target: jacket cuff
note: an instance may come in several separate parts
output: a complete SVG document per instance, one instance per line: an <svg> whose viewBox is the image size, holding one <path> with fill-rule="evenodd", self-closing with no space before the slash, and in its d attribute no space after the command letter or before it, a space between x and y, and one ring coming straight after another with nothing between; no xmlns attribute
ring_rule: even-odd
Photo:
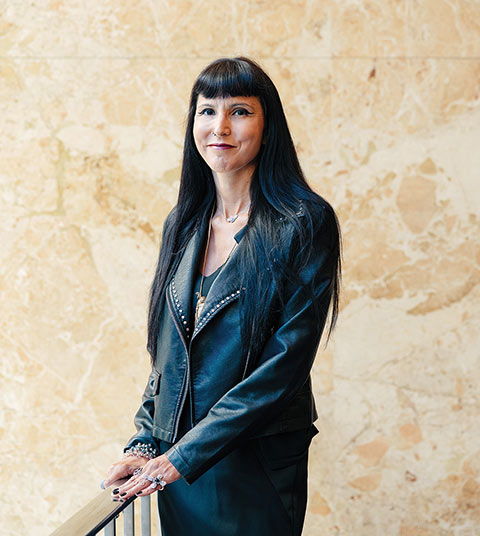
<svg viewBox="0 0 480 536"><path fill-rule="evenodd" d="M123 450L124 453L129 449L139 444L145 444L151 446L155 450L157 457L160 453L159 445L156 440L151 436L133 436L129 441Z"/></svg>
<svg viewBox="0 0 480 536"><path fill-rule="evenodd" d="M178 451L175 446L174 446L164 453L169 461L182 476L185 481L189 484L193 483L195 479L190 477L191 467L185 459L181 455Z"/></svg>

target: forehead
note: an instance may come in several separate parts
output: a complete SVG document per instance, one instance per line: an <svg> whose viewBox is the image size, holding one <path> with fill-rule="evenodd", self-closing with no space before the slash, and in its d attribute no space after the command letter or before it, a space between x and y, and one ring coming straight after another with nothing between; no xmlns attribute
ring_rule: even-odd
<svg viewBox="0 0 480 536"><path fill-rule="evenodd" d="M228 96L222 97L207 98L200 93L197 100L197 106L200 106L204 104L207 104L224 107L228 107L233 106L239 104L245 104L250 106L254 108L261 108L261 104L258 98L253 96L238 96L232 97Z"/></svg>

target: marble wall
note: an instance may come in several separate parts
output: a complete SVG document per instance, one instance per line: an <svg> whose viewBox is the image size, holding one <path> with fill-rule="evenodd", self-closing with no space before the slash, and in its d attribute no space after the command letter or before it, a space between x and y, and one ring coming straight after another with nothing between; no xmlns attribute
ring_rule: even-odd
<svg viewBox="0 0 480 536"><path fill-rule="evenodd" d="M3 535L46 535L98 492L98 483L132 432L132 417L149 370L145 344L145 310L163 219L175 202L188 93L195 76L207 62L219 56L245 54L255 57L269 72L279 88L308 180L337 208L344 234L344 275L341 319L331 344L318 354L314 372L320 431L312 446L309 508L304 535L359 536L472 536L480 534L479 323L480 15L478 0L228 0L224 2L180 0L12 0L0 3L0 365L2 499L0 506Z"/></svg>

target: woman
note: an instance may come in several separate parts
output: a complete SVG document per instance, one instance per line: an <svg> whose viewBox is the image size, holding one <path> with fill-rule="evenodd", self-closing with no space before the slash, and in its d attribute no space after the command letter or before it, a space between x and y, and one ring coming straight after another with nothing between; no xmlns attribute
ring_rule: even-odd
<svg viewBox="0 0 480 536"><path fill-rule="evenodd" d="M309 374L330 308L330 332L337 318L340 265L340 241L337 221L331 206L308 187L300 167L277 90L265 72L255 62L243 57L217 60L206 67L195 82L191 95L178 203L165 222L159 259L151 293L148 328L148 348L152 358L152 369L135 422L137 431L126 447L124 459L110 467L106 486L123 477L134 475L112 494L120 500L157 491L163 536L202 535L301 535L306 505L308 447L316 429L313 424L316 416Z"/></svg>

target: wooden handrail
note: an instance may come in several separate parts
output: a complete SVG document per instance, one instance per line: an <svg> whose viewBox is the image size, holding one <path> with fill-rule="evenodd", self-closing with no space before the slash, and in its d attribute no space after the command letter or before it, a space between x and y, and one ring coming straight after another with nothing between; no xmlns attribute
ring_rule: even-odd
<svg viewBox="0 0 480 536"><path fill-rule="evenodd" d="M50 536L94 536L111 522L126 508L135 500L135 496L131 497L122 503L113 501L111 497L111 488L104 491L94 498L90 502L54 531ZM125 481L114 482L113 487L117 487Z"/></svg>

